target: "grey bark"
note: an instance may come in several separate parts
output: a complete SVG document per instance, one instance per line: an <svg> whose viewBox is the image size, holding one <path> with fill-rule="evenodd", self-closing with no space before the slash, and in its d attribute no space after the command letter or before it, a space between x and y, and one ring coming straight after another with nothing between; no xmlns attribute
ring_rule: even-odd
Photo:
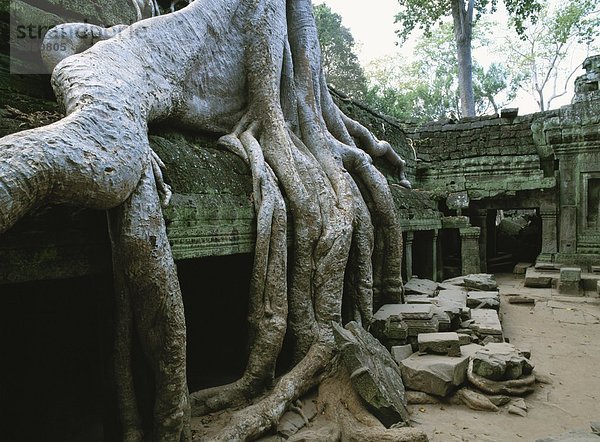
<svg viewBox="0 0 600 442"><path fill-rule="evenodd" d="M250 355L244 376L234 384L191 394L194 412L204 413L243 403L273 386L275 365L288 326L294 339L297 365L277 382L268 396L237 414L228 428L213 438L224 440L253 438L273 425L292 401L320 380L330 367L335 353L332 324L341 322L344 275L353 275L349 290L354 318L367 326L371 321L374 291L381 299L402 300L403 289L400 273L402 251L401 232L387 180L373 167L371 156L384 156L397 166L405 186L404 163L385 142L378 141L362 126L342 114L329 95L320 62L320 53L310 0L198 0L180 11L134 23L113 37L89 47L86 39L69 42L67 51L47 57L56 65L51 80L67 117L52 125L0 139L0 231L5 231L36 205L61 203L109 210L118 312L115 363L124 440L138 441L149 437L161 441L189 439L189 405L185 377L185 327L180 290L159 203L167 203L171 190L163 183L159 159L149 147L146 125L159 120L221 134L220 144L243 157L252 171L257 222L257 241L250 297ZM144 436L133 387L130 353L133 333L137 334L154 373L155 391L153 434ZM291 214L294 231L292 254L288 256L286 211ZM68 39L75 35L63 27L48 38Z"/></svg>
<svg viewBox="0 0 600 442"><path fill-rule="evenodd" d="M475 108L472 77L472 56L471 52L472 38L472 28L474 5L474 0L467 0L465 5L465 0L452 0L451 4L454 29L455 40L457 48L458 74L459 91L462 116L470 117L475 115Z"/></svg>

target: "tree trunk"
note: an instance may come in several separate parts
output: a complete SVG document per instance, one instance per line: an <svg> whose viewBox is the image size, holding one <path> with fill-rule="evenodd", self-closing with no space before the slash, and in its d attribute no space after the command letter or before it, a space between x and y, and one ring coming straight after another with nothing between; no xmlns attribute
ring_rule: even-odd
<svg viewBox="0 0 600 442"><path fill-rule="evenodd" d="M475 115L475 108L472 77L472 56L471 52L472 38L473 0L469 0L466 9L464 0L452 0L452 12L454 27L454 32L457 51L458 69L458 80L459 92L461 103L461 116L471 117Z"/></svg>
<svg viewBox="0 0 600 442"><path fill-rule="evenodd" d="M189 440L189 407L185 376L185 327L180 290L159 203L167 201L171 190L162 181L160 161L149 147L146 125L157 120L221 134L220 145L243 157L252 170L257 226L257 238L249 307L250 354L245 373L236 383L190 395L193 410L199 414L239 405L262 394L273 382L275 366L288 326L295 345L296 366L279 380L267 397L240 412L215 440L245 439L257 436L274 425L290 403L320 380L330 368L335 354L332 323L341 323L343 290L346 283L353 316L367 327L371 321L374 291L382 302L399 301L404 296L401 276L402 236L390 190L383 175L373 166L371 156L383 156L397 166L403 185L411 186L404 175L404 162L387 143L377 140L366 128L342 114L329 95L321 65L316 29L310 0L198 0L178 12L135 23L116 36L57 63L51 81L68 117L52 125L0 139L0 231L6 230L35 205L61 203L109 210L118 309L115 367L124 440L138 441L148 437L161 441ZM153 433L144 437L133 386L130 356L135 331L154 374L155 389ZM292 214L293 244L288 258L286 212ZM48 39L78 38L63 26L60 34L50 32Z"/></svg>

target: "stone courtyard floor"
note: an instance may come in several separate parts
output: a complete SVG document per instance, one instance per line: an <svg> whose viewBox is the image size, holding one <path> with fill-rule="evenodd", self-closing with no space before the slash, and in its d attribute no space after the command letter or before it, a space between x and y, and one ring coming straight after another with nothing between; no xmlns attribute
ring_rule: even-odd
<svg viewBox="0 0 600 442"><path fill-rule="evenodd" d="M414 426L427 432L431 441L530 441L551 436L557 436L576 429L590 431L590 421L600 421L600 299L593 297L568 297L559 295L555 288L527 288L523 286L524 278L510 274L496 275L502 299L500 312L505 336L518 348L531 350L531 360L535 366L535 372L544 375L552 380L552 384L536 384L536 391L525 398L529 413L524 417L508 414L506 405L497 413L470 410L466 406L451 405L410 405ZM507 297L511 293L535 298L535 305L519 304L509 304Z"/></svg>

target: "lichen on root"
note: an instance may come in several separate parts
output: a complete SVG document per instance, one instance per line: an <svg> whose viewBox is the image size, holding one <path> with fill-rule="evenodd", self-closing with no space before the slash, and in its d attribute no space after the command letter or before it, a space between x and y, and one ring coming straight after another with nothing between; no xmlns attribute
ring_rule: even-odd
<svg viewBox="0 0 600 442"><path fill-rule="evenodd" d="M236 413L227 428L213 438L225 440L254 438L273 426L291 403L330 372L336 354L332 324L342 322L342 299L348 317L368 327L372 319L374 292L378 301L401 301L403 294L401 275L402 237L389 187L383 175L372 165L372 156L384 156L399 168L400 180L408 187L401 158L388 146L341 112L330 97L323 72L310 0L197 0L182 10L136 23L83 52L60 60L52 74L53 87L67 117L51 125L0 139L0 231L6 230L36 205L58 203L109 210L118 310L115 366L124 439L135 441L150 437L161 441L189 439L189 405L185 379L185 329L180 291L159 202L168 200L170 189L163 183L159 158L149 149L147 125L158 120L221 135L220 144L241 156L252 170L254 200L257 217L257 236L249 307L250 355L243 377L233 384L191 394L192 409L199 414L262 399ZM133 386L130 353L133 332L137 334L154 373L156 392L152 435L144 435ZM276 362L287 332L293 337L295 366L273 385ZM287 247L287 214L291 217L293 243ZM77 38L63 27L59 38ZM54 61L71 54L53 54ZM88 47L74 43L69 48Z"/></svg>

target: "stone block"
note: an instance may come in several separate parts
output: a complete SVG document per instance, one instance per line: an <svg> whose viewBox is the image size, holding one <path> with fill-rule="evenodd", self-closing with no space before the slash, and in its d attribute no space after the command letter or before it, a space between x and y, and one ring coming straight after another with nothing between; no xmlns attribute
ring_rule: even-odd
<svg viewBox="0 0 600 442"><path fill-rule="evenodd" d="M435 282L430 280L418 278L412 278L404 285L405 293L409 294L426 295L431 297L435 296L435 294L438 288L438 284Z"/></svg>
<svg viewBox="0 0 600 442"><path fill-rule="evenodd" d="M533 367L525 356L511 344L507 343L490 343L478 351L472 356L474 373L484 378L496 381L511 380L518 379L525 375L531 374Z"/></svg>
<svg viewBox="0 0 600 442"><path fill-rule="evenodd" d="M536 262L535 266L534 267L535 270L544 271L558 271L562 268L562 264L547 262Z"/></svg>
<svg viewBox="0 0 600 442"><path fill-rule="evenodd" d="M404 320L408 328L408 337L416 338L420 333L430 333L439 331L439 316L435 315L428 319L422 319Z"/></svg>
<svg viewBox="0 0 600 442"><path fill-rule="evenodd" d="M453 357L438 355L420 355L416 353L410 357L402 361L401 366L402 376L406 387L416 391L420 391L438 396L445 397L465 382L469 359L469 356L465 355L458 357Z"/></svg>
<svg viewBox="0 0 600 442"><path fill-rule="evenodd" d="M370 332L385 345L389 347L397 345L405 344L408 336L408 326L403 319L402 314L394 307L402 304L389 304L381 307L375 314L370 328Z"/></svg>
<svg viewBox="0 0 600 442"><path fill-rule="evenodd" d="M490 274L472 274L464 276L464 285L470 288L483 291L492 291L497 289L497 284L494 275Z"/></svg>
<svg viewBox="0 0 600 442"><path fill-rule="evenodd" d="M432 304L432 300L435 298L430 298L429 296L423 295L405 295L404 299L406 304Z"/></svg>
<svg viewBox="0 0 600 442"><path fill-rule="evenodd" d="M349 322L344 329L334 323L334 332L336 344L341 352L343 362L350 375L352 385L374 415L387 427L400 422L410 422L409 412L406 407L405 390L402 380L400 369L387 350L370 334L355 322Z"/></svg>
<svg viewBox="0 0 600 442"><path fill-rule="evenodd" d="M581 285L581 281L574 282L568 281L562 282L564 281L559 281L558 288L559 293L563 295L574 296L578 296L582 294Z"/></svg>
<svg viewBox="0 0 600 442"><path fill-rule="evenodd" d="M396 346L392 346L391 351L392 356L395 361L399 364L405 359L411 356L414 352L411 345L407 343L407 345Z"/></svg>
<svg viewBox="0 0 600 442"><path fill-rule="evenodd" d="M577 267L564 267L560 269L560 282L579 282L581 279L581 268Z"/></svg>
<svg viewBox="0 0 600 442"><path fill-rule="evenodd" d="M518 275L525 275L527 268L531 267L531 263L527 263L519 262L521 263L517 263L513 269L513 274Z"/></svg>
<svg viewBox="0 0 600 442"><path fill-rule="evenodd" d="M459 337L457 333L453 332L440 332L438 333L423 333L418 335L418 341L419 352L423 353L440 354L451 356L460 356L461 354Z"/></svg>
<svg viewBox="0 0 600 442"><path fill-rule="evenodd" d="M499 310L500 302L500 296L498 291L471 291L467 293L467 306L472 309L483 308L489 308Z"/></svg>
<svg viewBox="0 0 600 442"><path fill-rule="evenodd" d="M524 286L532 288L550 288L552 285L552 276L547 274L542 271L537 271L537 269L529 267L526 272Z"/></svg>
<svg viewBox="0 0 600 442"><path fill-rule="evenodd" d="M503 335L502 328L497 311L490 309L471 309L471 321L469 328L472 330L482 339L488 336L492 336L497 342L503 342Z"/></svg>

